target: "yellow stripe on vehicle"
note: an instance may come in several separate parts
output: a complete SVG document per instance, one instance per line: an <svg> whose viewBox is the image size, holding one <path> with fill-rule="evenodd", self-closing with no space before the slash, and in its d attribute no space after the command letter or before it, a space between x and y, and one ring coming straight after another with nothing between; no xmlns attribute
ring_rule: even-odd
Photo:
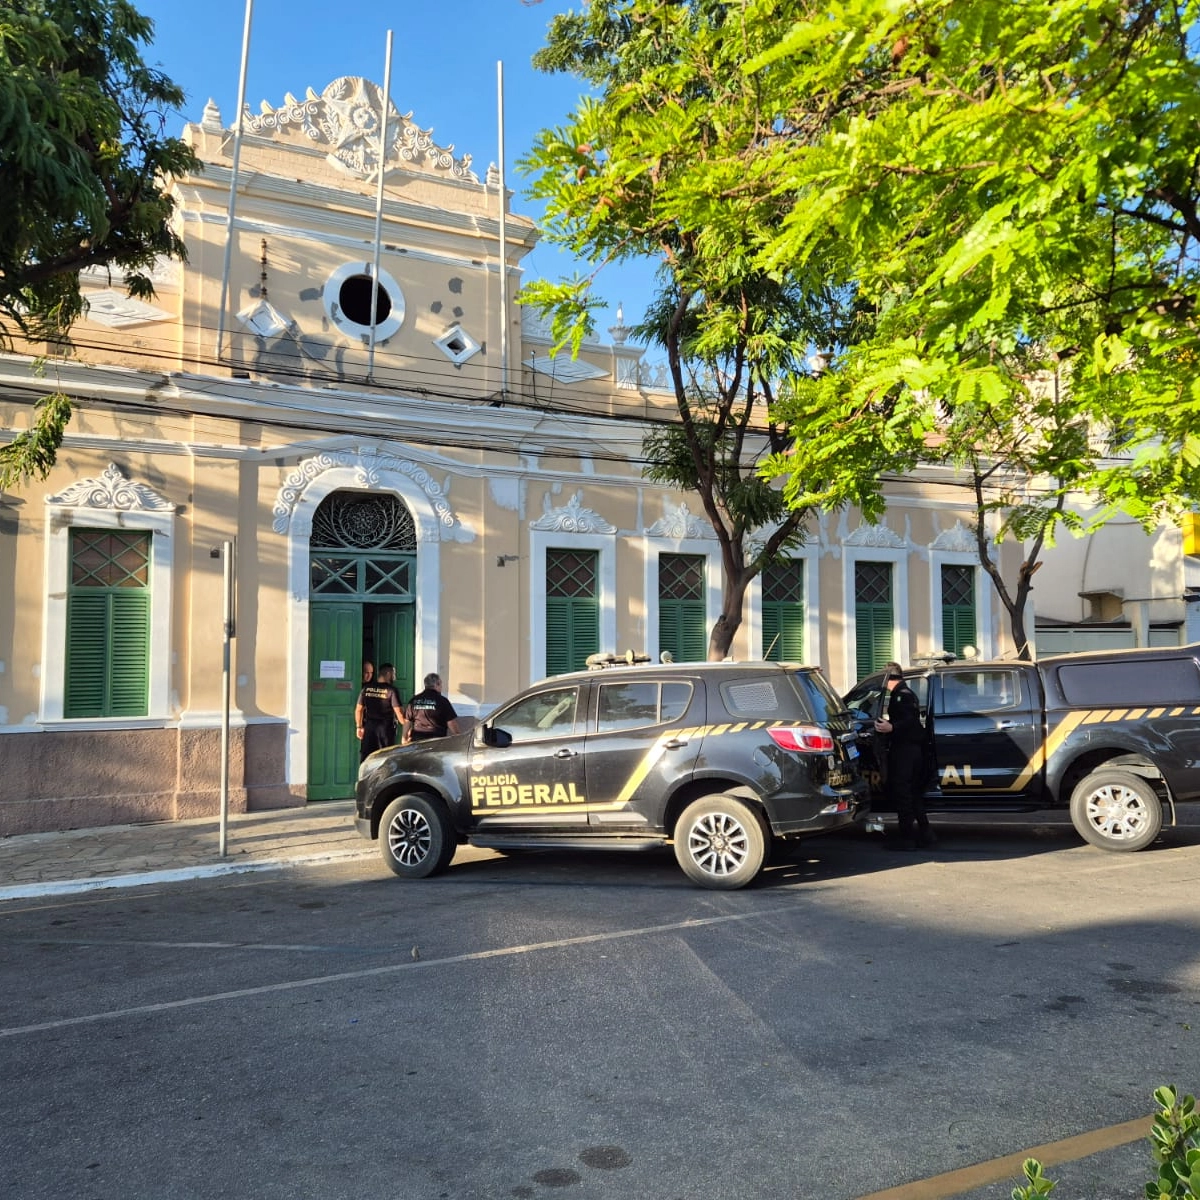
<svg viewBox="0 0 1200 1200"><path fill-rule="evenodd" d="M1040 744L1019 776L1006 790L1016 792L1023 791L1035 774L1039 772L1055 751L1072 732L1082 723L1090 723L1091 718L1104 719L1102 714L1080 712L1067 714L1059 724Z"/></svg>
<svg viewBox="0 0 1200 1200"><path fill-rule="evenodd" d="M1083 724L1094 724L1101 723L1109 719L1110 710L1093 710L1083 715Z"/></svg>
<svg viewBox="0 0 1200 1200"><path fill-rule="evenodd" d="M654 766L666 751L668 742L691 735L694 731L671 731L658 739L638 764L616 798L610 805L614 808L618 808L628 803Z"/></svg>

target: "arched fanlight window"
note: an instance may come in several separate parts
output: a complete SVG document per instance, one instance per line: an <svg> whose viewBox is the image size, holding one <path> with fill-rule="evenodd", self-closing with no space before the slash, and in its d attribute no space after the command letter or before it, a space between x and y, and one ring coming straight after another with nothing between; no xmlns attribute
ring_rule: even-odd
<svg viewBox="0 0 1200 1200"><path fill-rule="evenodd" d="M325 498L315 511L310 546L314 549L369 550L400 552L415 552L417 545L415 524L407 508L398 497L390 493L337 491Z"/></svg>

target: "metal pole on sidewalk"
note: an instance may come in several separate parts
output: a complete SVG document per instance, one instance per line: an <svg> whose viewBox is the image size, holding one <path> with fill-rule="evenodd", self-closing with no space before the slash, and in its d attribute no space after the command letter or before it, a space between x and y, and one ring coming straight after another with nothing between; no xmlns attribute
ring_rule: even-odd
<svg viewBox="0 0 1200 1200"><path fill-rule="evenodd" d="M234 541L227 540L222 544L223 574L223 623L222 712L220 762L220 803L219 856L223 858L227 853L227 834L229 810L229 758L231 671L231 643L236 634L234 615Z"/></svg>

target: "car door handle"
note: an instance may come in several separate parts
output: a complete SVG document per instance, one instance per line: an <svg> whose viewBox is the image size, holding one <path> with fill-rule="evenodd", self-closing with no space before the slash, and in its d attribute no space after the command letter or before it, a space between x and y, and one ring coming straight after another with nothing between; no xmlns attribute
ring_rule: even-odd
<svg viewBox="0 0 1200 1200"><path fill-rule="evenodd" d="M688 740L674 737L664 743L664 749L679 749L688 746Z"/></svg>
<svg viewBox="0 0 1200 1200"><path fill-rule="evenodd" d="M558 750L553 756L559 759L568 759L576 756L577 752L572 749L564 747Z"/></svg>

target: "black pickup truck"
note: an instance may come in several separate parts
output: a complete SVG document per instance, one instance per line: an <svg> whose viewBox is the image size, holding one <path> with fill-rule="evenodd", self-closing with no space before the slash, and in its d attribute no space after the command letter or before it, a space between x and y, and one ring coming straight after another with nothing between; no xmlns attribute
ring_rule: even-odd
<svg viewBox="0 0 1200 1200"><path fill-rule="evenodd" d="M905 675L918 698L928 736L929 784L925 801L929 812L1005 812L1068 808L1075 828L1090 844L1106 849L1132 852L1150 845L1160 833L1167 809L1174 824L1176 803L1200 800L1200 644L1183 647L1071 654L1030 662L955 662L910 668ZM872 735L869 718L879 715L887 697L882 675L863 679L845 698L851 709L860 710L859 742L873 787L872 811L887 811L876 761L882 738Z"/></svg>

